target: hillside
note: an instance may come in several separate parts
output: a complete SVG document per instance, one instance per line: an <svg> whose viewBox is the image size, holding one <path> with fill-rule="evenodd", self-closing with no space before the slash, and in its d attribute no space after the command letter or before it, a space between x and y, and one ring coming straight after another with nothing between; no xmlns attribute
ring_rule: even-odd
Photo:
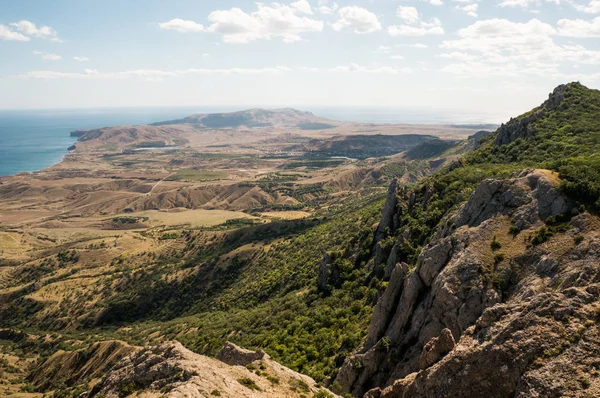
<svg viewBox="0 0 600 398"><path fill-rule="evenodd" d="M407 151L425 142L437 140L435 136L411 134L406 134L402 135L359 135L337 136L325 139L314 139L305 144L293 147L292 149L301 151L308 152L313 156L340 156L363 159L370 157L387 156Z"/></svg>
<svg viewBox="0 0 600 398"><path fill-rule="evenodd" d="M68 186L68 197L86 196L68 212L23 230L14 225L0 230L4 250L11 255L0 267L0 326L11 329L0 334L4 370L11 380L0 393L18 389L35 394L58 392L64 396L149 393L180 394L195 388L219 388L227 396L258 393L251 385L269 393L327 397L328 391L318 392L319 384L340 395L370 398L423 397L465 397L596 396L600 394L598 317L600 306L600 220L597 215L599 181L596 165L600 151L600 92L573 83L558 87L540 107L510 121L491 134L479 133L453 146L428 137L355 136L314 138L293 145L311 145L320 151L350 150L356 146L379 148L396 142L413 148L393 158L334 164L302 155L287 160L272 153L264 158L224 155L172 159L209 165L239 162L237 167L262 169L277 163L278 171L244 182L185 181L205 169L168 174L149 183L117 179L90 187L79 182ZM267 375L278 366L272 362L244 367L228 368L212 359L227 342L265 351L275 362L312 378L301 385L296 382L271 383ZM35 207L31 199L41 191L51 200L64 194L61 188L45 189L11 181L0 192L9 205ZM71 366L99 351L109 354L107 341L121 340L126 348L117 350L119 362L92 376L91 366ZM214 223L183 223L196 211L247 211ZM107 158L114 162L139 161L146 170L150 158L164 162L162 153L131 158L120 154ZM56 364L63 362L71 369L59 374L69 384L61 387L47 382ZM103 196L111 190L126 190L127 196L111 196L95 211L93 195ZM103 235L89 235L83 223L99 225ZM223 383L214 378L213 369L233 383ZM282 218L264 215L280 208ZM155 208L174 210L162 215ZM85 212L102 211L102 217ZM166 375L148 369L165 369Z"/></svg>
<svg viewBox="0 0 600 398"><path fill-rule="evenodd" d="M302 130L317 130L333 128L340 123L316 117L311 112L304 112L289 108L272 110L262 109L252 109L244 111L226 113L198 114L192 115L182 119L158 122L151 125L158 126L188 124L198 128L219 129L245 127L249 128L280 127L296 127Z"/></svg>

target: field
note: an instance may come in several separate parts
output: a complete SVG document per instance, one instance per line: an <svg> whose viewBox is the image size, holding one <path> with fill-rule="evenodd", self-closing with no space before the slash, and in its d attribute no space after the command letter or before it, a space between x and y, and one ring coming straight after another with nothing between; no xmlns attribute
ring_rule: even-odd
<svg viewBox="0 0 600 398"><path fill-rule="evenodd" d="M227 179L229 174L225 171L210 171L204 170L182 169L184 170L179 170L169 177L169 180L178 181L209 181Z"/></svg>

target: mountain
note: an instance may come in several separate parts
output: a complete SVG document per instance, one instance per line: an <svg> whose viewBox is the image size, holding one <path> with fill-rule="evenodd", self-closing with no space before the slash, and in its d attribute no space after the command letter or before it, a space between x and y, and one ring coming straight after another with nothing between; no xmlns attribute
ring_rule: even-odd
<svg viewBox="0 0 600 398"><path fill-rule="evenodd" d="M463 397L596 396L600 391L600 382L592 365L599 356L600 331L596 326L600 295L597 285L600 272L600 238L597 233L600 222L595 212L598 178L591 166L600 152L600 92L572 83L557 88L543 105L503 125L463 161L427 179L410 191L393 183L387 198L376 238L372 268L379 271L388 284L375 308L367 336L355 354L347 358L333 384L338 392L373 398L459 396ZM548 167L556 171L529 167Z"/></svg>
<svg viewBox="0 0 600 398"><path fill-rule="evenodd" d="M415 181L393 180L389 187L368 186L343 196L333 190L328 169L318 169L308 183L296 183L300 172L274 173L252 183L229 184L227 189L202 182L202 195L181 185L147 196L162 181L132 188L132 214L108 217L106 208L91 220L102 226L102 235L88 236L80 217L52 219L22 230L1 227L3 258L0 264L0 343L7 360L0 365L9 382L0 386L0 393L23 391L69 396L127 396L136 393L179 397L192 390L231 396L265 393L328 397L318 384L341 396L373 398L420 397L523 397L596 396L600 395L598 310L600 306L600 250L597 159L600 154L600 93L575 83L558 87L541 106L506 123L492 133L479 133L441 153L460 148L437 172ZM314 211L306 216L268 220L262 211L211 226L163 224L117 236L117 226L134 228L149 221L136 211L155 207L210 206L208 198L217 195L221 204L241 206L244 201L275 206L277 197L265 198L272 186L297 198L316 198L329 192L328 201L313 200ZM272 360L233 367L222 360L221 349L231 344L267 353ZM296 144L317 146L325 151L340 145L363 145L368 138L331 139L335 134ZM380 168L392 174L438 160L409 160L402 153ZM17 201L29 203L33 188L7 184L1 194L21 193ZM363 170L349 162L344 172L348 179L366 179ZM176 212L158 212L162 220L181 219ZM117 206L124 198L108 197L105 206ZM82 191L87 187L73 182L68 193ZM429 157L426 139L418 157ZM69 223L78 228L68 234L60 229ZM274 374L277 369L306 384ZM47 193L51 199L60 193L55 188ZM266 158L257 168L264 167L275 158ZM77 206L89 210L88 200Z"/></svg>
<svg viewBox="0 0 600 398"><path fill-rule="evenodd" d="M339 123L316 117L311 112L304 112L289 108L272 110L257 109L228 113L198 114L192 115L182 119L159 122L151 125L158 126L186 124L199 128L217 129L247 127L247 128L284 127L296 127L302 130L317 130L333 128Z"/></svg>

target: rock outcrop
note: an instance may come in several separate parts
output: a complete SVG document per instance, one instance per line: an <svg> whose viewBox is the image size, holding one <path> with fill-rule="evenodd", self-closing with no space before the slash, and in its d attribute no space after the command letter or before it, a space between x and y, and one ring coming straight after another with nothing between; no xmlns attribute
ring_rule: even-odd
<svg viewBox="0 0 600 398"><path fill-rule="evenodd" d="M560 85L550 94L548 99L540 107L535 109L529 113L518 118L512 119L507 123L502 125L498 130L495 143L498 146L509 144L519 138L526 139L534 136L533 123L543 118L547 112L560 108L565 97L568 87L567 85Z"/></svg>
<svg viewBox="0 0 600 398"><path fill-rule="evenodd" d="M230 342L226 342L224 346L216 356L216 359L229 365L236 366L246 366L255 361L270 359L270 356L261 350L253 351L242 348Z"/></svg>
<svg viewBox="0 0 600 398"><path fill-rule="evenodd" d="M114 366L117 362L126 357L139 350L139 347L135 347L120 341L103 341L92 345L84 349L71 352L59 351L54 354L33 369L28 376L28 380L34 385L37 390L44 391L51 390L58 387L65 386L70 387L78 383L91 380L100 377Z"/></svg>
<svg viewBox="0 0 600 398"><path fill-rule="evenodd" d="M124 358L112 368L87 396L94 397L116 398L136 394L146 396L162 396L175 398L192 397L209 397L216 396L232 398L279 397L293 397L310 396L324 389L318 387L312 379L289 369L273 361L263 352L256 352L245 350L232 344L227 344L219 354L222 361L193 353L177 342L168 342L159 346L146 348Z"/></svg>
<svg viewBox="0 0 600 398"><path fill-rule="evenodd" d="M595 366L600 366L600 331L597 326L600 307L600 224L597 218L586 213L572 218L570 225L544 243L533 245L530 241L543 226L548 217L571 213L573 205L557 188L558 180L555 174L542 170L525 171L507 180L487 180L480 184L465 204L446 218L422 251L413 270L403 263L394 266L388 286L376 306L367 338L357 353L346 359L334 383L338 392L373 398L420 397L521 397L598 396L600 383ZM509 233L514 225L522 231L516 236ZM491 240L497 240L501 248L492 248Z"/></svg>

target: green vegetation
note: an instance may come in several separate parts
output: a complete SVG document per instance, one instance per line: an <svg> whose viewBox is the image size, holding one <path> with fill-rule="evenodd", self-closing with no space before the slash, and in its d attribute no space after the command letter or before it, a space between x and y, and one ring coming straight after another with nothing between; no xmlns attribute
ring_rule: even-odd
<svg viewBox="0 0 600 398"><path fill-rule="evenodd" d="M168 180L177 181L209 181L226 179L228 177L228 173L225 171L196 170L194 169L183 169L181 170L177 170L174 175L170 176Z"/></svg>
<svg viewBox="0 0 600 398"><path fill-rule="evenodd" d="M249 378L245 377L246 378L241 378L237 380L240 384L252 390L258 391L262 391L262 389L257 385L255 381Z"/></svg>
<svg viewBox="0 0 600 398"><path fill-rule="evenodd" d="M167 146L165 142L163 141L143 141L136 145L138 146L135 147L142 148L163 148Z"/></svg>
<svg viewBox="0 0 600 398"><path fill-rule="evenodd" d="M495 235L494 235L491 243L490 246L492 250L492 251L496 251L500 249L503 246L498 241Z"/></svg>
<svg viewBox="0 0 600 398"><path fill-rule="evenodd" d="M303 130L321 130L334 128L335 126L330 124L314 122L304 122L306 123L302 123L298 124L298 128L302 129Z"/></svg>
<svg viewBox="0 0 600 398"><path fill-rule="evenodd" d="M547 110L540 107L517 118L521 120L534 114L539 114L538 118L530 123L528 128L532 136L528 138L519 138L506 145L495 145L496 134L484 139L482 146L467 158L467 164L502 163L520 164L524 167L547 168L558 172L562 182L562 188L575 199L596 209L600 208L600 91L589 89L578 83L572 83L567 86L563 100L555 109Z"/></svg>
<svg viewBox="0 0 600 398"><path fill-rule="evenodd" d="M324 390L320 390L314 394L313 397L314 398L333 398L333 394L330 393Z"/></svg>

